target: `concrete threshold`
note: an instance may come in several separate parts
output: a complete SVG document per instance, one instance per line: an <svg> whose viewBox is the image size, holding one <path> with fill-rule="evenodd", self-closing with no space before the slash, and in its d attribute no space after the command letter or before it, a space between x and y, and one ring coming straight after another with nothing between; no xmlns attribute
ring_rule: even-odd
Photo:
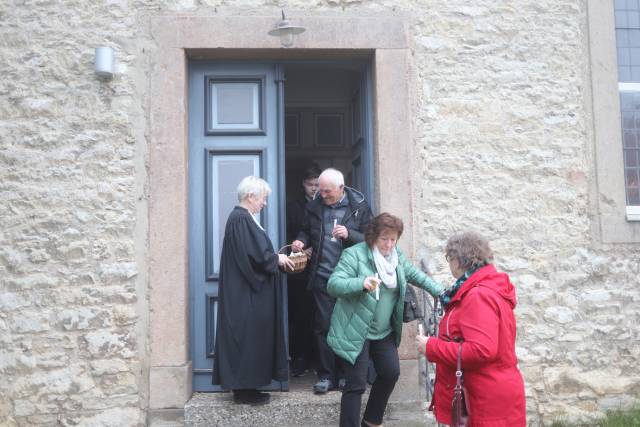
<svg viewBox="0 0 640 427"><path fill-rule="evenodd" d="M316 379L312 373L304 377L291 379L289 392L271 392L271 403L262 406L238 405L233 403L232 393L195 393L185 406L184 418L186 426L221 426L226 427L259 426L297 427L302 426L325 427L338 425L339 420L341 392L332 391L324 395L314 395L311 388ZM426 403L423 399L424 394L419 392L417 373L417 363L413 361L401 361L401 377L388 405L384 421L385 427L423 427L436 425L431 414L426 411ZM363 396L363 413L368 395L368 389ZM412 384L415 380L415 388Z"/></svg>

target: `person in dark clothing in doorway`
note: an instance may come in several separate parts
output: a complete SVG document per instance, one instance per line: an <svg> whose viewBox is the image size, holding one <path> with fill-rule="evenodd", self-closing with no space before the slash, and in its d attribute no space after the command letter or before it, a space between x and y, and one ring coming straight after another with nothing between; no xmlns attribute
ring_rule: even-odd
<svg viewBox="0 0 640 427"><path fill-rule="evenodd" d="M309 278L308 269L301 273L288 275L289 335L289 345L291 360L291 375L295 377L304 375L308 370L312 357L312 309L313 305L310 291L306 287ZM318 178L321 172L317 165L312 164L303 170L302 190L294 199L287 202L287 241L293 241L302 228L306 204L314 198L318 189Z"/></svg>
<svg viewBox="0 0 640 427"><path fill-rule="evenodd" d="M314 394L322 394L339 386L336 369L336 357L327 343L327 334L329 330L332 313L336 300L327 293L327 282L344 249L364 240L364 232L372 216L371 210L362 194L354 189L345 187L343 174L338 170L330 168L323 171L319 178L319 186L318 195L306 205L303 226L292 246L294 251L300 251L308 247L313 249L309 270L309 287L312 291L314 306L313 331L316 344L317 368L318 381L313 387Z"/></svg>
<svg viewBox="0 0 640 427"><path fill-rule="evenodd" d="M289 270L293 269L293 262L285 255L276 253L268 236L254 215L258 214L266 204L266 199L271 190L267 182L258 177L248 176L241 181L237 190L239 203L229 215L226 225L220 263L219 284L219 304L217 320L212 383L233 391L235 403L257 405L269 403L270 395L256 389L269 384L273 380L284 381L288 379L286 347L281 303L282 299L282 290L278 281L279 266Z"/></svg>

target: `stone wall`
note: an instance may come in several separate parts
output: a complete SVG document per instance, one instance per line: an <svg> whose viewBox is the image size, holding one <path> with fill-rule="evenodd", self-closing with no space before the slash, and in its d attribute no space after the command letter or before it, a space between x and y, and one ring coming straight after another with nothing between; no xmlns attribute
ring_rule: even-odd
<svg viewBox="0 0 640 427"><path fill-rule="evenodd" d="M146 217L148 59L144 50L154 44L148 33L148 16L165 14L277 16L282 6L293 16L305 14L372 16L395 14L407 18L413 56L412 83L415 152L419 157L414 186L421 246L432 254L432 264L439 278L449 280L441 251L449 234L471 227L490 237L499 267L510 274L519 292L517 349L526 381L529 419L535 424L561 418L586 421L602 414L603 410L637 402L640 392L638 322L640 244L604 245L593 235L590 184L595 176L591 133L585 0L491 1L392 1L323 0L317 2L240 0L153 2L122 0L103 2L3 2L0 7L0 234L0 425L144 425L148 394ZM123 72L112 81L99 81L92 72L93 48L105 44L114 47Z"/></svg>
<svg viewBox="0 0 640 427"><path fill-rule="evenodd" d="M589 181L595 177L591 155L589 85L585 3L577 1L545 1L541 2L473 2L473 6L465 6L465 2L448 2L422 14L414 27L416 79L420 94L416 108L416 137L424 173L420 197L422 230L425 246L433 251L437 271L447 269L441 254L449 235L470 228L481 232L491 239L499 267L510 274L519 295L517 352L525 376L529 419L587 421L602 415L604 410L637 403L640 395L640 377L634 368L640 356L638 321L640 245L602 245L592 231L593 212L589 212Z"/></svg>
<svg viewBox="0 0 640 427"><path fill-rule="evenodd" d="M144 58L136 51L138 22L126 2L101 5L82 1L69 2L47 1L9 1L0 2L0 251L0 425L142 425L145 421L144 359L146 338L145 245L144 84L135 80L143 72ZM93 73L94 47L107 44L116 47L119 59L130 71L112 81L100 81Z"/></svg>

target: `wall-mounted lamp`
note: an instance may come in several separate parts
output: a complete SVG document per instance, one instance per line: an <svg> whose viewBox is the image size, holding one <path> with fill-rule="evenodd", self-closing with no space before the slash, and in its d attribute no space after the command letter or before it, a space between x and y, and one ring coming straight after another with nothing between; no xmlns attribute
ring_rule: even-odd
<svg viewBox="0 0 640 427"><path fill-rule="evenodd" d="M302 33L307 29L304 27L292 25L289 20L287 20L285 16L284 11L282 11L282 20L277 24L275 28L268 32L268 34L274 36L279 36L282 47L289 47L293 46L295 39L295 35Z"/></svg>
<svg viewBox="0 0 640 427"><path fill-rule="evenodd" d="M115 71L115 61L114 50L110 47L97 47L95 50L95 72L99 77L107 79L113 78Z"/></svg>

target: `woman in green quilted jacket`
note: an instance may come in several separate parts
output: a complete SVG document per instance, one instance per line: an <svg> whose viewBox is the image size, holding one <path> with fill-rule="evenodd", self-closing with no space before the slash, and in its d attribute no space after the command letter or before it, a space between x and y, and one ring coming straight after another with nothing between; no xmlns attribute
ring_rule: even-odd
<svg viewBox="0 0 640 427"><path fill-rule="evenodd" d="M400 374L398 351L401 335L405 292L408 283L421 287L436 297L443 290L443 286L412 265L396 246L397 241L403 232L403 224L400 218L383 212L371 221L365 234L365 241L344 250L328 282L327 292L337 299L333 312L327 342L336 354L345 360L345 375L346 381L341 400L340 427L381 426L388 400ZM368 364L371 358L378 376L373 384L362 420L360 418L361 398L366 386Z"/></svg>

